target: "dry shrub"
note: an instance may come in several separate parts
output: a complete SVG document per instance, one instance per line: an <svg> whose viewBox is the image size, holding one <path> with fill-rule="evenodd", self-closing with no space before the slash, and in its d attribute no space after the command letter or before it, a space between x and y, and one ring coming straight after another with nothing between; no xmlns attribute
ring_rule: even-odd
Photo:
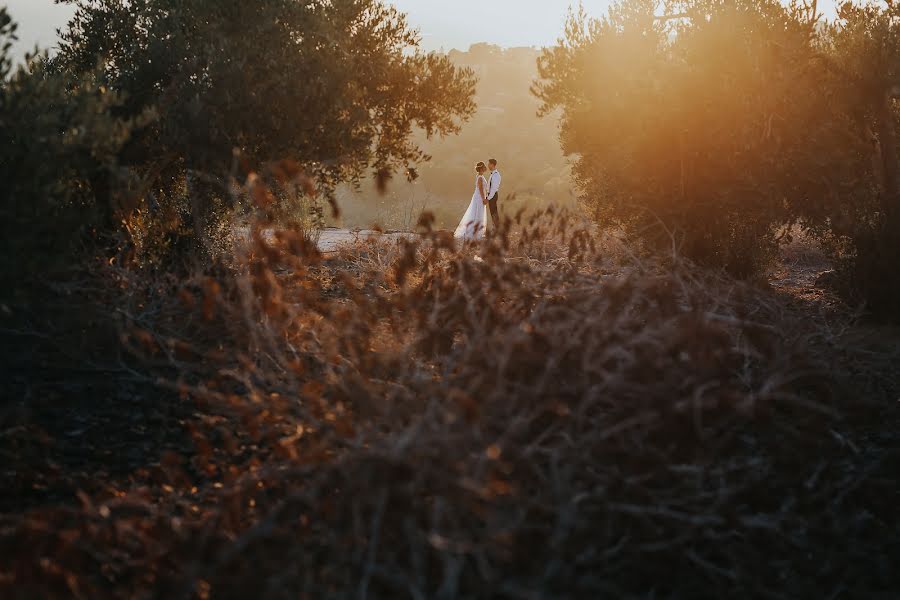
<svg viewBox="0 0 900 600"><path fill-rule="evenodd" d="M870 409L851 403L840 371L825 358L834 341L815 324L788 311L764 291L674 262L666 265L638 260L623 246L564 216L550 214L481 245L458 249L446 234L423 227L421 241L362 243L325 258L298 234L253 235L241 271L228 277L196 279L163 296L165 307L147 308L126 339L133 354L196 409L187 425L197 448L191 457L169 456L152 468L144 485L83 500L83 507L42 509L0 521L1 591L5 597L416 597L631 597L666 598L875 596L900 584L889 564L897 556L896 489L890 480L897 456L869 454L854 443L842 416Z"/></svg>

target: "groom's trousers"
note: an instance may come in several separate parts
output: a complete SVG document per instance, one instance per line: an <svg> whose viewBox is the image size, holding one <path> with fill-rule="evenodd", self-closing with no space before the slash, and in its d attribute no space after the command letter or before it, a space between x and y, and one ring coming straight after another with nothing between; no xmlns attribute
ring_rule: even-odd
<svg viewBox="0 0 900 600"><path fill-rule="evenodd" d="M492 233L498 230L501 224L498 205L499 195L499 191L491 198L488 201L491 217L492 229Z"/></svg>

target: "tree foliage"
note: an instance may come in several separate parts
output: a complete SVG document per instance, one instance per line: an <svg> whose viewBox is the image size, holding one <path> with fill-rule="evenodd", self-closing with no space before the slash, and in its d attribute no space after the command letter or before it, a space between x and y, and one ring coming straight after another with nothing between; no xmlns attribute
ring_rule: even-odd
<svg viewBox="0 0 900 600"><path fill-rule="evenodd" d="M896 273L900 258L900 163L897 134L900 117L897 101L900 96L900 7L891 2L886 5L866 4L861 5L847 2L839 7L839 20L823 28L818 42L833 74L834 88L850 100L847 116L854 121L866 147L862 150L869 167L859 169L866 174L858 183L855 194L828 194L823 211L803 211L813 226L830 231L841 242L839 260L845 287L866 302L874 312L897 315L900 304L900 285Z"/></svg>
<svg viewBox="0 0 900 600"><path fill-rule="evenodd" d="M40 56L12 75L8 49L3 50L0 133L10 142L3 147L4 225L38 239L42 230L62 222L61 207L72 209L70 230L114 232L123 224L133 242L142 247L194 249L199 238L208 246L210 231L231 229L231 218L244 200L232 193L258 174L288 177L306 198L329 197L338 182L354 182L370 170L384 177L394 170L428 159L413 138L414 127L428 138L454 133L473 112L474 74L453 66L446 57L418 51L418 34L408 26L403 14L379 0L265 0L251 3L234 0L133 0L70 0L77 10L63 36L60 51L53 59ZM68 255L56 250L61 236L49 236L52 246L26 252L35 258ZM2 40L15 34L10 18L3 12ZM10 257L28 246L23 239L11 238ZM297 193L274 194L288 203ZM272 169L274 161L285 161L286 168Z"/></svg>
<svg viewBox="0 0 900 600"><path fill-rule="evenodd" d="M251 168L268 161L290 158L300 162L327 187L359 176L367 169L395 169L424 158L410 138L415 125L430 135L454 133L474 109L472 73L454 68L445 57L417 51L418 38L401 13L377 0L343 0L327 2L308 0L267 0L251 3L238 0L140 0L124 3L114 0L74 0L78 10L62 44L61 61L67 68L82 72L101 62L107 84L127 95L125 110L132 115L152 106L160 112L159 121L133 140L137 160L164 156L210 172L229 171L236 150Z"/></svg>
<svg viewBox="0 0 900 600"><path fill-rule="evenodd" d="M123 191L129 185L118 166L118 155L134 127L147 119L147 114L138 114L131 120L113 114L122 104L122 96L103 85L92 70L76 76L52 69L44 55L33 56L28 66L13 68L9 42L15 37L15 27L5 9L0 9L0 137L0 181L0 236L4 244L0 265L3 296L16 296L25 277L50 278L58 270L70 264L78 243L89 238L99 228L108 227L116 210L116 195L109 196L106 203L97 203L92 193L92 180L113 178Z"/></svg>
<svg viewBox="0 0 900 600"><path fill-rule="evenodd" d="M837 24L822 27L812 5L783 5L773 0L688 0L667 3L663 14L656 13L657 3L646 0L626 0L613 6L606 17L592 20L582 10L571 13L559 46L545 50L539 61L540 78L532 90L542 100L544 112L562 109L561 140L565 152L578 155L574 173L597 219L642 231L646 239L669 246L673 235L688 257L744 275L759 271L767 250L774 246L776 227L800 219L829 228L841 214L852 210L877 219L888 193L879 178L880 166L873 158L872 144L895 148L882 134L864 135L874 127L875 109L859 79L864 72L878 72L872 83L876 88L890 78L891 36L896 36L896 22L885 16L892 10L846 5Z"/></svg>

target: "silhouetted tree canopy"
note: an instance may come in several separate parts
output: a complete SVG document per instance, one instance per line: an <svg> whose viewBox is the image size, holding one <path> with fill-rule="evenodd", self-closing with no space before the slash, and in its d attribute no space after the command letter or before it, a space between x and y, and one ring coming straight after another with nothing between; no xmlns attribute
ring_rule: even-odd
<svg viewBox="0 0 900 600"><path fill-rule="evenodd" d="M91 182L100 179L111 180L124 190L128 188L127 176L117 170L118 156L135 126L145 123L148 116L135 112L135 119L125 119L113 114L123 103L122 95L103 86L94 70L75 75L50 68L42 56L36 57L27 68L13 68L10 51L16 28L5 9L0 7L0 164L0 232L4 247L0 255L0 298L18 295L24 277L50 279L72 261L72 248L86 232L109 226L117 199L113 194L105 205L95 202Z"/></svg>

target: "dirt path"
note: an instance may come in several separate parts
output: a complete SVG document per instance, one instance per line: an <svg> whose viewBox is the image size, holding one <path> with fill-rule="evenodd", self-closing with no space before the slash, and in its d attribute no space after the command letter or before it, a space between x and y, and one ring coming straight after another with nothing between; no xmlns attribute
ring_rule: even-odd
<svg viewBox="0 0 900 600"><path fill-rule="evenodd" d="M376 238L392 240L397 240L405 238L414 238L415 234L407 232L398 232L394 231L380 232L372 230L325 228L321 232L318 244L320 251L324 253L331 253L337 251L340 246Z"/></svg>
<svg viewBox="0 0 900 600"><path fill-rule="evenodd" d="M788 296L795 302L802 304L818 313L823 310L830 312L839 309L843 303L822 281L822 276L833 271L833 265L827 256L812 239L804 236L781 248L781 258L768 273L769 283L776 291Z"/></svg>
<svg viewBox="0 0 900 600"><path fill-rule="evenodd" d="M327 254L335 252L342 246L372 239L379 239L394 240L406 238L414 238L416 234L409 232L388 231L384 232L356 228L352 229L327 227L320 232L318 246L320 251ZM239 225L234 229L236 239L250 240L250 228L246 225ZM266 230L263 235L270 240L273 230Z"/></svg>

